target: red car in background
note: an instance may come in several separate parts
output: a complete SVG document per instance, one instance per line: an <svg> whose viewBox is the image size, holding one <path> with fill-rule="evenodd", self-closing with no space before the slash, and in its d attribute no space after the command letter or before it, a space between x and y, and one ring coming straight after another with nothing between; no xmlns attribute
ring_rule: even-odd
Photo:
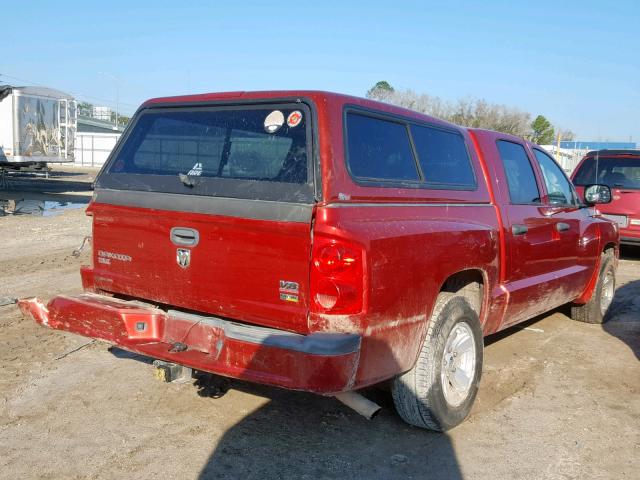
<svg viewBox="0 0 640 480"><path fill-rule="evenodd" d="M604 184L610 187L612 195L611 203L599 205L598 209L602 212L603 216L617 223L619 227L621 244L640 245L640 150L601 150L589 152L579 164L572 175L572 179L580 196L583 197L585 186L593 184Z"/></svg>

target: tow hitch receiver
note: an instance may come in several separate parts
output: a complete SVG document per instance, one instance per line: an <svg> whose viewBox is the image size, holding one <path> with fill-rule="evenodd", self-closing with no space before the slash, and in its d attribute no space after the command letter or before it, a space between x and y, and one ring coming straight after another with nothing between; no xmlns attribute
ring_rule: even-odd
<svg viewBox="0 0 640 480"><path fill-rule="evenodd" d="M192 370L191 368L176 364L159 360L155 360L153 364L156 368L155 373L155 377L163 382L180 384L185 383L189 383L192 379Z"/></svg>

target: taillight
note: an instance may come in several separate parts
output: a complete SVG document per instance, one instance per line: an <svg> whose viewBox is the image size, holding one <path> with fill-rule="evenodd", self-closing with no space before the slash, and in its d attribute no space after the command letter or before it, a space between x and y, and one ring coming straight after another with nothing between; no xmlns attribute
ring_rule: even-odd
<svg viewBox="0 0 640 480"><path fill-rule="evenodd" d="M311 290L313 309L320 313L343 314L351 314L358 313L362 310L363 302L363 289L364 277L363 252L360 246L343 241L316 236L314 240L312 257Z"/></svg>

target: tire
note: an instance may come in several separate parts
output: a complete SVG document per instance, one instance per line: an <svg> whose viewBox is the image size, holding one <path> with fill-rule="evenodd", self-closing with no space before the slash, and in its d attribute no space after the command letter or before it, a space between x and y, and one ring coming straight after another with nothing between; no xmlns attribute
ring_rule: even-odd
<svg viewBox="0 0 640 480"><path fill-rule="evenodd" d="M612 253L604 253L601 258L601 263L599 275L595 289L591 298L586 304L580 305L572 304L571 311L571 318L577 321L595 324L602 324L608 320L606 314L608 309L611 304L615 290L615 272L614 259Z"/></svg>
<svg viewBox="0 0 640 480"><path fill-rule="evenodd" d="M397 412L404 421L415 426L441 432L451 429L461 423L469 414L477 393L482 370L483 354L483 335L477 314L473 309L466 298L447 292L441 292L437 298L426 336L415 366L409 371L395 378L392 385L392 395ZM459 373L467 371L468 375L454 378L464 378L468 381L461 382L467 389L456 388L448 379L452 374L452 370L443 372L446 360ZM452 353L448 353L445 359L445 347L452 352L456 351L460 353L459 357L452 358ZM470 340L472 347L471 351L464 348Z"/></svg>

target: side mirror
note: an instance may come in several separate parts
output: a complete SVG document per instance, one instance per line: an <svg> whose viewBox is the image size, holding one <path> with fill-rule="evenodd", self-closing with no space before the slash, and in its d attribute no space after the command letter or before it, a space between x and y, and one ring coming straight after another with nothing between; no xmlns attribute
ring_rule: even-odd
<svg viewBox="0 0 640 480"><path fill-rule="evenodd" d="M612 202L612 197L610 188L607 185L597 184L585 186L584 195L584 199L586 203L590 205L599 204L604 204Z"/></svg>

